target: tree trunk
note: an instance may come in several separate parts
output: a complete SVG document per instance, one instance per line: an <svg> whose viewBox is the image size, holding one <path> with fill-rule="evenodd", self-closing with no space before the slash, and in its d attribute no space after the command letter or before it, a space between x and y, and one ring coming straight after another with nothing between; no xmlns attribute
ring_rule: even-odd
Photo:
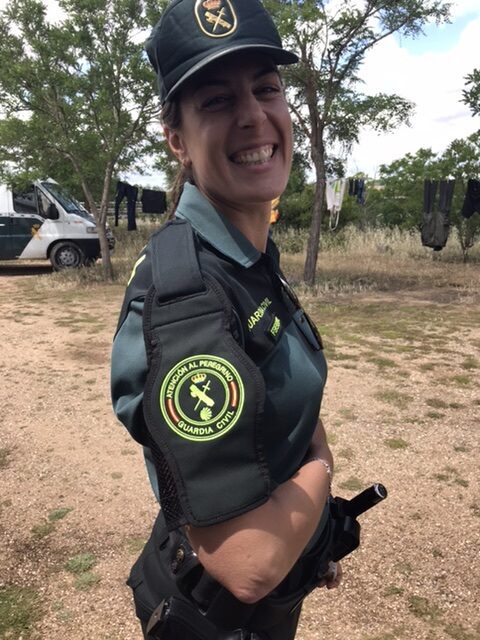
<svg viewBox="0 0 480 640"><path fill-rule="evenodd" d="M99 209L86 183L82 181L82 188L85 194L86 202L88 202L90 210L94 217L97 225L97 230L99 238L104 278L107 281L113 281L113 269L106 234L106 214L108 206L108 201L104 203L102 197L102 202Z"/></svg>
<svg viewBox="0 0 480 640"><path fill-rule="evenodd" d="M114 277L113 269L106 234L106 230L108 207L111 184L114 166L114 161L108 163L106 168L100 210L98 218L98 227L102 259L103 272L105 280L109 281L113 281Z"/></svg>
<svg viewBox="0 0 480 640"><path fill-rule="evenodd" d="M322 219L324 196L325 198L326 181L325 160L323 143L320 150L315 150L314 157L314 163L316 175L316 183L314 203L312 214L312 219L307 247L307 252L304 270L304 282L309 286L313 286L315 282L320 236Z"/></svg>
<svg viewBox="0 0 480 640"><path fill-rule="evenodd" d="M97 225L97 228L99 236L100 246L102 258L102 265L103 269L104 279L108 281L113 281L114 276L113 272L113 268L110 255L110 251L106 234L106 227L104 222L103 224Z"/></svg>
<svg viewBox="0 0 480 640"><path fill-rule="evenodd" d="M74 156L70 154L67 156L71 162L80 180L88 210L92 213L96 221L99 238L103 269L104 279L108 281L113 281L113 269L106 234L106 223L108 204L108 198L114 166L113 162L108 163L105 173L101 205L99 210L89 186L83 176L79 164Z"/></svg>

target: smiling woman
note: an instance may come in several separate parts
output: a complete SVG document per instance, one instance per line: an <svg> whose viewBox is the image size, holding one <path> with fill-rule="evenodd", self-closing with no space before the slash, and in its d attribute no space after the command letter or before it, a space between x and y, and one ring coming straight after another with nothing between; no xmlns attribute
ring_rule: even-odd
<svg viewBox="0 0 480 640"><path fill-rule="evenodd" d="M194 182L201 193L246 236L259 251L265 250L272 202L286 187L290 170L292 154L292 125L280 77L272 61L263 53L246 52L241 55L234 53L214 62L196 76L188 81L178 97L180 124L174 127L165 126L165 134L170 147L184 167L191 169Z"/></svg>
<svg viewBox="0 0 480 640"><path fill-rule="evenodd" d="M161 509L148 544L133 568L129 579L145 638L293 640L305 594L318 586L336 587L341 579L340 567L331 565L332 522L327 502L334 464L319 413L327 371L320 337L281 273L278 252L269 235L271 204L286 188L292 159L292 125L277 65L296 63L297 55L284 50L271 18L258 0L173 0L147 42L147 52L158 76L165 138L182 167L171 221L154 235L136 264L126 294L112 353L112 395L116 414L144 448L149 475Z"/></svg>

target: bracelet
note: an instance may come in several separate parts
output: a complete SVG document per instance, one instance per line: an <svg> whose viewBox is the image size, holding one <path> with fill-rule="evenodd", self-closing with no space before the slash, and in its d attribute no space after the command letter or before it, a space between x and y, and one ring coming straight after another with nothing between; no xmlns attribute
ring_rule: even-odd
<svg viewBox="0 0 480 640"><path fill-rule="evenodd" d="M324 459L318 456L311 456L303 463L305 464L309 463L313 461L317 461L321 463L325 468L328 476L329 482L329 492L331 492L331 488L333 476L331 465Z"/></svg>

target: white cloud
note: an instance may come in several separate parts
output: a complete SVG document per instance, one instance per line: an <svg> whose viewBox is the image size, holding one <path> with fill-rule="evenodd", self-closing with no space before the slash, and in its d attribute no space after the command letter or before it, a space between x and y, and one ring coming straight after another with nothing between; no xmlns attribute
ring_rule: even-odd
<svg viewBox="0 0 480 640"><path fill-rule="evenodd" d="M415 55L402 48L393 37L388 38L369 53L361 72L365 92L371 94L378 92L396 93L416 103L416 111L410 128L404 125L391 134L379 135L367 130L362 133L359 145L354 148L349 161L349 172L363 171L373 177L380 164L390 162L409 152L413 153L423 146L440 153L453 139L465 137L480 128L480 118L473 118L468 108L460 102L465 83L464 78L479 62L471 53L477 50L480 39L480 15L468 23L455 46L448 51L440 52L427 52ZM457 9L467 13L475 3L464 0ZM478 3L475 11L478 16Z"/></svg>
<svg viewBox="0 0 480 640"><path fill-rule="evenodd" d="M452 20L469 14L477 14L479 9L478 0L457 0L452 2L451 13Z"/></svg>

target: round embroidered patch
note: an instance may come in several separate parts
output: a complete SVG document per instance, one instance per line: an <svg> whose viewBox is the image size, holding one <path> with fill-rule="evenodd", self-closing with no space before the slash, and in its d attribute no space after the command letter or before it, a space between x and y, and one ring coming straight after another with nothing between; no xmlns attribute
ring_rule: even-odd
<svg viewBox="0 0 480 640"><path fill-rule="evenodd" d="M200 355L184 359L168 372L160 390L159 399L161 412L169 427L178 435L188 440L199 441L213 440L226 434L236 423L242 412L244 401L244 385L235 367L223 358L207 355Z"/></svg>
<svg viewBox="0 0 480 640"><path fill-rule="evenodd" d="M222 38L230 35L237 29L237 16L234 8L230 0L196 0L195 7L195 14L198 24L205 35L214 38Z"/></svg>

